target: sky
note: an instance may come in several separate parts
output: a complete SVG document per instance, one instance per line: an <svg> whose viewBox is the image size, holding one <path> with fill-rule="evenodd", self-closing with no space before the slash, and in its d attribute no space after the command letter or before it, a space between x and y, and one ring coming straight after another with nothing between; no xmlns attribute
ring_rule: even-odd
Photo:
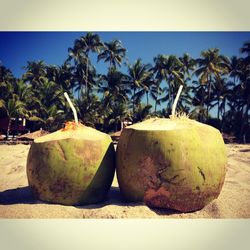
<svg viewBox="0 0 250 250"><path fill-rule="evenodd" d="M178 56L188 53L195 58L199 57L202 50L206 50L210 48L219 48L221 53L230 57L233 55L240 56L239 50L243 43L250 39L250 32L93 32L98 33L103 42L108 42L114 39L121 40L122 44L127 50L127 57L130 63L133 63L136 59L141 58L144 63L153 63L153 58L159 54L172 54ZM61 65L66 60L68 53L68 48L73 46L74 40L87 33L85 32L0 32L0 61L3 65L11 70L15 77L21 77L24 72L23 66L27 65L27 61L33 61L44 60L46 64L53 65ZM95 66L98 73L103 73L107 72L107 64L96 62L96 56L92 56L92 62ZM122 71L127 70L122 67Z"/></svg>

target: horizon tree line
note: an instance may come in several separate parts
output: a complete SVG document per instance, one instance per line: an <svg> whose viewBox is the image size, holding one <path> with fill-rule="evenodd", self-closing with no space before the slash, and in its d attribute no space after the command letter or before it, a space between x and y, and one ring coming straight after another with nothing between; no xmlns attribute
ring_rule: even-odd
<svg viewBox="0 0 250 250"><path fill-rule="evenodd" d="M212 48L201 51L200 58L192 58L187 52L180 57L173 55L160 54L155 56L152 64L143 62L139 57L134 63L130 63L126 55L127 51L120 40L114 40L107 42L103 42L98 34L89 32L74 41L73 46L69 48L64 63L60 65L48 65L43 61L28 61L24 67L25 73L19 78L14 77L11 71L1 64L0 69L0 117L8 116L10 118L26 117L29 121L35 122L36 126L51 131L61 128L66 120L71 120L73 116L66 102L63 93L67 91L76 107L80 120L85 124L106 132L117 131L124 120L129 120L135 123L151 117L168 117L171 113L172 105L179 86L183 84L183 90L177 106L177 111L186 113L193 119L216 126L222 132L234 135L242 142L250 141L249 113L250 109L250 41L246 41L240 49L241 57L232 56L231 58L221 54L219 48ZM97 62L103 61L107 66L107 74L98 73L93 62L94 54ZM216 111L216 117L211 116Z"/></svg>

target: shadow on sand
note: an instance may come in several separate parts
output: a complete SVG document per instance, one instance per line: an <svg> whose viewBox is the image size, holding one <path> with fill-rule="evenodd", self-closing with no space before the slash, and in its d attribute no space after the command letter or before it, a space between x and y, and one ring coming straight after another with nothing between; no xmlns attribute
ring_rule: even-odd
<svg viewBox="0 0 250 250"><path fill-rule="evenodd" d="M53 205L53 203L46 203L48 202L39 201L35 199L29 186L25 186L27 187L15 188L17 189L11 189L0 192L0 205L4 205L25 204L44 204ZM111 187L110 191L109 191L107 199L102 202L94 204L81 206L75 206L76 208L83 209L95 209L104 207L109 205L113 205L131 207L135 207L140 205L144 205L144 203L143 202L139 202L133 203L125 202L122 197L120 191L118 187ZM166 209L151 208L149 209L159 215L164 215L179 214L179 212L174 210Z"/></svg>
<svg viewBox="0 0 250 250"><path fill-rule="evenodd" d="M36 200L33 195L31 188L28 186L24 187L23 187L12 189L10 189L0 192L0 205L4 205L25 204L48 204L53 205L53 203L50 203L42 201ZM80 208L88 209L95 208L100 208L109 205L132 206L141 205L141 203L126 203L122 198L118 187L111 187L107 197L105 200L99 203L88 205L75 206L75 207Z"/></svg>
<svg viewBox="0 0 250 250"><path fill-rule="evenodd" d="M150 207L150 210L157 214L158 215L170 215L177 214L181 214L183 213L176 210L163 208L154 208Z"/></svg>
<svg viewBox="0 0 250 250"><path fill-rule="evenodd" d="M21 204L34 204L39 203L38 201L34 199L31 189L27 186L25 187L18 188L14 189L11 189L0 192L0 205L4 205Z"/></svg>
<svg viewBox="0 0 250 250"><path fill-rule="evenodd" d="M48 204L52 204L54 203L49 203L37 200L34 197L31 188L28 186L24 187L23 187L12 189L10 189L0 192L0 205L4 205L23 204L37 204L41 203ZM77 206L75 207L82 208L99 208L108 205L112 204L114 205L129 206L137 204L138 206L138 203L125 203L121 196L120 192L118 187L111 187L107 197L106 200L103 201L99 203L88 205L81 206Z"/></svg>
<svg viewBox="0 0 250 250"><path fill-rule="evenodd" d="M125 202L120 192L119 187L113 187L113 185L110 189L106 199L103 201L102 202L88 205L76 206L77 208L88 209L93 209L100 208L104 207L108 205L126 206L134 207L139 205L143 205L143 203L138 203L140 202L134 203Z"/></svg>

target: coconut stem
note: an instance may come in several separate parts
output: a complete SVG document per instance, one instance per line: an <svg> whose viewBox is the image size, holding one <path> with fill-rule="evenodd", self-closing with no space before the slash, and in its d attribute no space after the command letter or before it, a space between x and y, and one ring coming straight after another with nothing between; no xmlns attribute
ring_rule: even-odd
<svg viewBox="0 0 250 250"><path fill-rule="evenodd" d="M64 95L68 102L73 112L74 117L76 125L77 123L78 125L78 119L76 110L71 101L67 93L68 92L64 92Z"/></svg>
<svg viewBox="0 0 250 250"><path fill-rule="evenodd" d="M176 109L177 103L178 102L183 86L184 85L180 85L176 96L172 107L172 114L171 114L174 118Z"/></svg>

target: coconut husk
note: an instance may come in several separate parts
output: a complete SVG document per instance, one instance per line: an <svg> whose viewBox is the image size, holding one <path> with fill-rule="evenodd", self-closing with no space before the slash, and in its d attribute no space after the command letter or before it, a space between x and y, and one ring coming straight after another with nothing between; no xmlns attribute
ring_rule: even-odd
<svg viewBox="0 0 250 250"><path fill-rule="evenodd" d="M43 136L47 134L48 134L50 133L44 130L39 130L31 133L27 133L22 135L17 138L20 140L33 140L39 137Z"/></svg>
<svg viewBox="0 0 250 250"><path fill-rule="evenodd" d="M4 138L0 133L0 140L3 140Z"/></svg>

